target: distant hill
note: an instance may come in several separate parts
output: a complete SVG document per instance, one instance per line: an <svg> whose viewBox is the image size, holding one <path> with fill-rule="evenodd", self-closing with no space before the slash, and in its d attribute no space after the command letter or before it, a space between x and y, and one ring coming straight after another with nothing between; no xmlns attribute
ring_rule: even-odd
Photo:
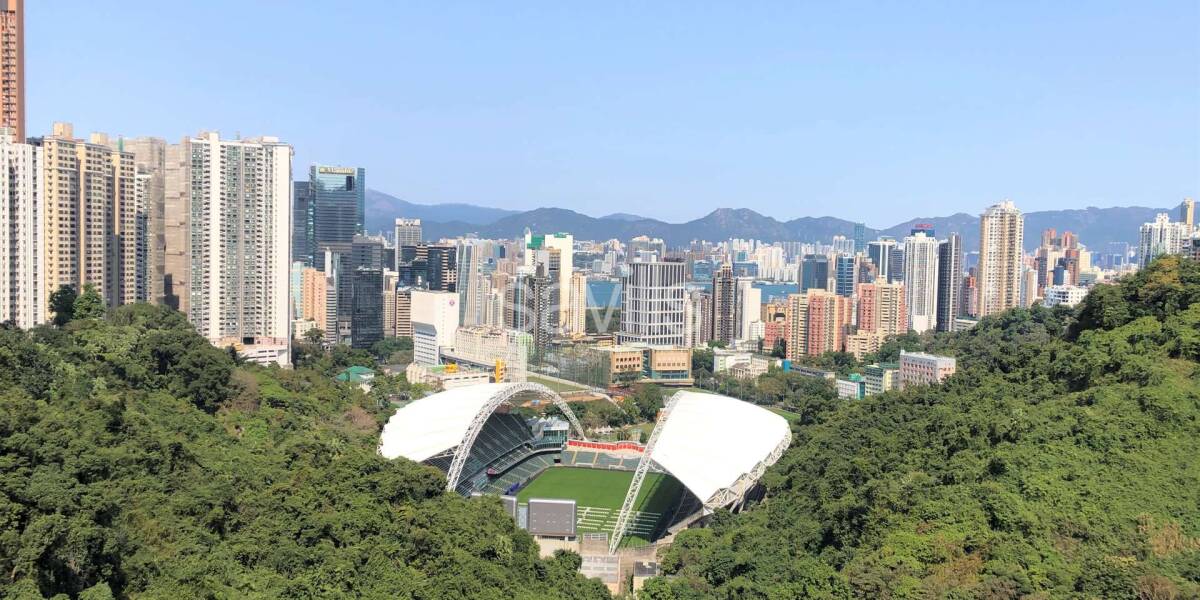
<svg viewBox="0 0 1200 600"><path fill-rule="evenodd" d="M520 213L517 211L479 206L462 203L453 203L429 205L412 203L380 191L367 189L365 195L366 228L368 232L386 231L392 229L396 217L418 218L424 221L445 222L459 221L468 225L481 225L493 222L503 217Z"/></svg>
<svg viewBox="0 0 1200 600"><path fill-rule="evenodd" d="M854 222L833 217L805 217L783 222L748 209L719 209L699 219L675 224L652 219L633 220L590 217L567 209L542 208L507 216L487 225L458 222L425 224L426 235L432 238L475 233L483 237L508 238L520 236L527 226L534 231L561 231L573 233L577 239L604 240L614 238L624 240L640 235L663 238L671 247L685 245L693 239L722 240L733 238L773 241L828 241L835 235L853 236ZM1173 212L1163 208L1131 207L1093 208L1088 209L1032 212L1026 214L1024 243L1027 250L1036 247L1043 229L1052 227L1077 233L1083 243L1095 250L1103 249L1110 242L1136 243L1138 225L1153 219L1157 212ZM885 234L901 240L918 223L931 225L939 237L954 232L961 233L967 252L978 247L979 216L959 213L951 216L915 218L882 230L866 228L867 238Z"/></svg>
<svg viewBox="0 0 1200 600"><path fill-rule="evenodd" d="M624 240L640 235L663 238L670 246L682 246L697 238L714 241L736 238L769 241L828 241L835 235L853 236L855 222L833 217L803 217L783 222L748 209L720 208L698 219L680 223L669 223L626 213L616 213L597 218L563 208L541 208L523 212L461 204L423 205L410 203L380 192L368 190L368 230L389 229L395 216L422 217L426 238L434 239L473 233L485 238L511 238L521 236L526 227L535 232L570 232L578 239L605 240L614 238ZM1175 213L1175 209L1138 207L1089 208L1083 209L1026 212L1024 244L1027 250L1037 246L1042 230L1050 227L1075 232L1083 243L1095 250L1103 249L1110 242L1136 243L1138 225L1153 219L1157 212ZM949 216L914 218L881 230L866 228L866 236L871 239L878 235L887 235L899 239L909 234L915 224L930 224L940 237L955 231L962 234L967 252L978 247L979 215L960 212Z"/></svg>
<svg viewBox="0 0 1200 600"><path fill-rule="evenodd" d="M637 221L645 219L644 217L628 213L621 213L614 213L600 217L602 219L624 221Z"/></svg>

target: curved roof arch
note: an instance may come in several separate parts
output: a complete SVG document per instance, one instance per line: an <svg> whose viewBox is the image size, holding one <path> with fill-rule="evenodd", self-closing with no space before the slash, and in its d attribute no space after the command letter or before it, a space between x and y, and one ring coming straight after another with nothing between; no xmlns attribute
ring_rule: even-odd
<svg viewBox="0 0 1200 600"><path fill-rule="evenodd" d="M762 407L726 396L681 390L674 395L672 409L662 417L656 427L661 429L657 442L648 455L654 463L677 479L709 507L727 504L721 497L724 490L735 490L746 478L755 483L768 466L775 463L791 441L791 429L786 419Z"/></svg>
<svg viewBox="0 0 1200 600"><path fill-rule="evenodd" d="M383 456L390 459L401 457L420 462L452 450L454 455L447 477L448 489L454 490L469 452L488 417L501 405L512 401L517 395L531 393L554 402L562 411L578 434L586 440L584 431L568 405L557 393L544 385L533 383L489 383L457 388L437 393L415 401L399 409L385 425L381 434L378 451Z"/></svg>
<svg viewBox="0 0 1200 600"><path fill-rule="evenodd" d="M679 391L670 398L660 413L617 518L610 544L610 553L615 553L628 526L630 515L646 474L652 465L670 474L702 501L705 511L741 502L758 481L768 467L778 461L791 442L791 427L784 418L762 407L730 397L697 392Z"/></svg>

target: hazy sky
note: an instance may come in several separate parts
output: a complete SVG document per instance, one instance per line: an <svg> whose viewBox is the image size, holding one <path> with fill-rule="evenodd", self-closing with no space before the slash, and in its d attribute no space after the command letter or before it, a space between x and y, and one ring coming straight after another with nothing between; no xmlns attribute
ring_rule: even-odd
<svg viewBox="0 0 1200 600"><path fill-rule="evenodd" d="M295 169L302 179L313 161L367 167L368 185L418 203L467 202L516 209L556 205L598 216L619 210L674 221L696 218L718 207L747 207L780 219L831 214L881 227L910 217L972 212L1008 196L1024 210L1123 205L1173 206L1200 187L1200 2L911 3L677 3L297 1L29 0L27 4L28 130L40 136L55 119L75 122L76 131L177 138L205 129L247 136L273 133L296 146Z"/></svg>

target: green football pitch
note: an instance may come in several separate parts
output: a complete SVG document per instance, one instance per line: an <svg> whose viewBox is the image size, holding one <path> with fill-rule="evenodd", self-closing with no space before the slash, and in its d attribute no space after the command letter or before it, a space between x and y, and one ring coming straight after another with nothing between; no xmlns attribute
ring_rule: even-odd
<svg viewBox="0 0 1200 600"><path fill-rule="evenodd" d="M518 502L524 504L531 498L574 499L577 504L579 532L613 532L617 516L633 477L633 472L572 467L555 467L546 470L518 492ZM680 484L672 477L657 473L648 473L635 504L633 518L626 537L628 542L635 545L649 542L663 517L674 508L682 492Z"/></svg>

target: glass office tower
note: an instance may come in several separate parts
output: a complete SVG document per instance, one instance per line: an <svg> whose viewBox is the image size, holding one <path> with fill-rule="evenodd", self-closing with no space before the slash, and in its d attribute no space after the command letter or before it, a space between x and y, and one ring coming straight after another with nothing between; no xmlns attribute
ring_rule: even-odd
<svg viewBox="0 0 1200 600"><path fill-rule="evenodd" d="M310 170L309 191L308 197L311 228L311 239L308 245L315 253L325 244L351 244L355 235L364 233L365 181L365 169L359 168L322 165L313 165ZM321 257L314 255L312 263L319 268L323 267Z"/></svg>

